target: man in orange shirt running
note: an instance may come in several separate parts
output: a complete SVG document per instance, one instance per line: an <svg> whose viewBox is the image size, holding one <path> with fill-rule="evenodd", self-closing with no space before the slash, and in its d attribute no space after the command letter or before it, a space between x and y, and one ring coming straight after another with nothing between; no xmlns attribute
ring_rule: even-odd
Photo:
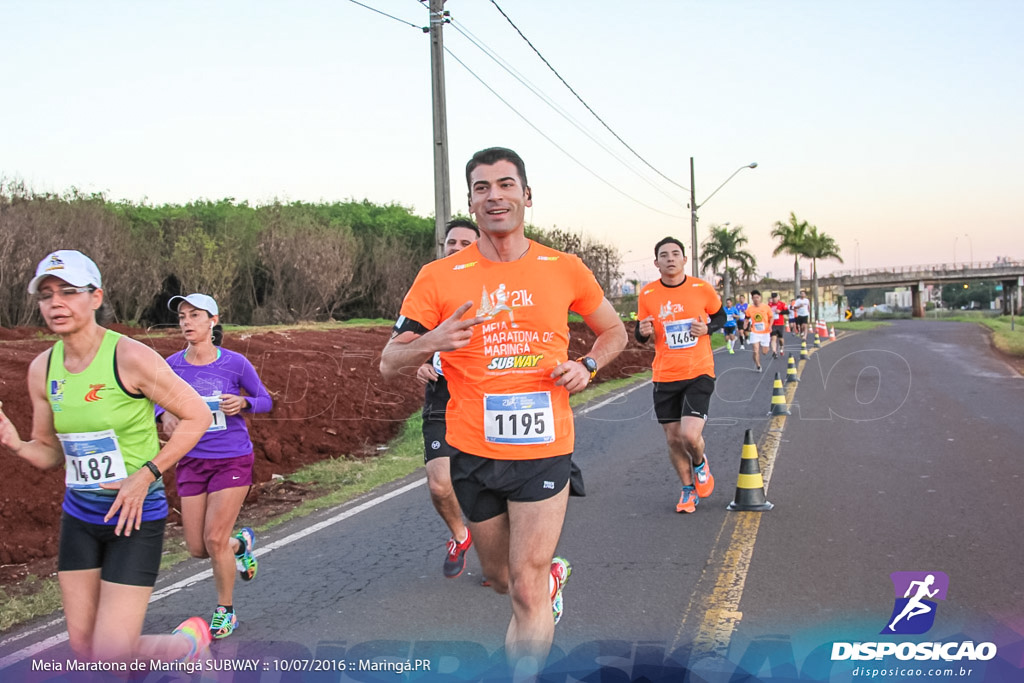
<svg viewBox="0 0 1024 683"><path fill-rule="evenodd" d="M475 216L481 235L478 241L455 255L423 266L405 299L391 339L382 354L381 371L386 378L413 371L439 350L451 396L447 412L447 442L455 449L450 462L454 490L469 524L484 574L498 593L510 593L513 613L505 638L506 654L516 679L537 674L545 662L562 609L562 589L571 571L568 562L554 556L565 517L575 430L568 395L584 390L600 367L613 360L627 343L624 326L593 276L578 257L553 250L524 237L525 209L533 204L523 161L512 149L492 148L477 152L466 166L470 212ZM577 359L568 358L568 311L576 311L598 336L588 356Z"/></svg>
<svg viewBox="0 0 1024 683"><path fill-rule="evenodd" d="M746 325L750 333L750 341L753 351L753 358L758 372L762 371L760 355L767 355L770 344L770 328L774 313L768 305L762 303L762 296L759 290L752 290L751 295L752 304L747 309Z"/></svg>
<svg viewBox="0 0 1024 683"><path fill-rule="evenodd" d="M676 512L694 513L699 500L711 495L715 484L705 457L705 444L702 434L715 384L714 360L709 335L725 325L726 315L716 291L708 282L685 275L686 258L682 242L667 236L655 246L655 264L661 275L660 279L643 287L638 298L638 321L634 336L643 344L654 336L656 353L653 368L655 413L666 434L670 459L682 483L682 489Z"/></svg>

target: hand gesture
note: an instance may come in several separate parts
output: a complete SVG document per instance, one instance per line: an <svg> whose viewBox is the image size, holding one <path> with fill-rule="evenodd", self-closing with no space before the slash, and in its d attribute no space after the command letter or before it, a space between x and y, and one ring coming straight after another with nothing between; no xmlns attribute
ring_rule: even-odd
<svg viewBox="0 0 1024 683"><path fill-rule="evenodd" d="M226 417L239 414L247 405L246 399L242 396L227 394L220 394L220 409Z"/></svg>
<svg viewBox="0 0 1024 683"><path fill-rule="evenodd" d="M640 335L646 337L651 337L654 332L654 316L648 316L638 322Z"/></svg>
<svg viewBox="0 0 1024 683"><path fill-rule="evenodd" d="M591 380L590 371L580 362L572 360L560 364L554 368L550 376L553 378L558 378L555 383L556 386L563 386L572 394L580 392L588 386Z"/></svg>

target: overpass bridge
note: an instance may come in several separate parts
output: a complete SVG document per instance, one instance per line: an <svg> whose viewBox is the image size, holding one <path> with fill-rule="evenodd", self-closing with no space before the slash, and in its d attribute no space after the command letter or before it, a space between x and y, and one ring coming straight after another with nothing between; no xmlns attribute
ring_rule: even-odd
<svg viewBox="0 0 1024 683"><path fill-rule="evenodd" d="M838 294L845 294L846 289L893 287L909 287L911 291L914 317L923 317L924 309L921 300L921 292L926 286L975 281L997 281L1003 284L1003 309L1006 314L1011 313L1011 302L1015 302L1012 312L1020 312L1022 304L1022 289L1024 285L1024 261L1001 260L994 262L977 262L957 264L938 264L903 266L883 268L836 271L827 276L819 276L819 286L828 286L836 288Z"/></svg>

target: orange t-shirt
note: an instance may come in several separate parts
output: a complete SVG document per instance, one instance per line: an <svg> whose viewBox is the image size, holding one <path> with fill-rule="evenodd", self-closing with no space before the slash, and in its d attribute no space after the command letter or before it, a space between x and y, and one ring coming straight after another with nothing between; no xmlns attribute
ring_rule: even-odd
<svg viewBox="0 0 1024 683"><path fill-rule="evenodd" d="M653 365L653 381L664 382L692 379L701 375L715 376L713 354L709 335L689 336L690 324L695 320L707 322L722 306L719 296L710 284L697 278L688 276L677 286L668 286L658 280L643 287L638 298L638 321L654 315L655 358Z"/></svg>
<svg viewBox="0 0 1024 683"><path fill-rule="evenodd" d="M747 317L751 322L751 331L758 334L770 332L770 325L775 313L768 304L763 303L759 306L749 305L747 311Z"/></svg>
<svg viewBox="0 0 1024 683"><path fill-rule="evenodd" d="M585 316L595 311L605 299L599 283L579 258L531 241L526 255L513 262L495 262L484 258L475 243L452 256L424 265L402 304L401 315L432 330L470 299L476 304L463 317L488 316L489 320L476 326L469 345L440 355L451 394L446 417L448 443L460 451L497 460L519 460L551 457L572 453L574 446L574 426L568 391L549 376L555 366L568 360L568 311Z"/></svg>

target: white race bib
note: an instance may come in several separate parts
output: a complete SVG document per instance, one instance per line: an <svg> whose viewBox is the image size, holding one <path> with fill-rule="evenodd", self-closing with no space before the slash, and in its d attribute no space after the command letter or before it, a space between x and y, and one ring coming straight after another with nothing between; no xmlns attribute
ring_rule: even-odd
<svg viewBox="0 0 1024 683"><path fill-rule="evenodd" d="M123 456L114 430L110 429L104 431L80 433L57 434L64 452L66 469L66 487L75 489L98 488L100 483L107 483L124 479L128 476Z"/></svg>
<svg viewBox="0 0 1024 683"><path fill-rule="evenodd" d="M484 395L484 425L485 437L488 442L518 445L549 443L555 441L554 428L554 418L550 393L545 391L520 394Z"/></svg>
<svg viewBox="0 0 1024 683"><path fill-rule="evenodd" d="M203 397L207 405L211 411L213 418L211 425L206 431L213 432L222 431L226 429L226 416L220 408L220 402L219 394L208 397Z"/></svg>
<svg viewBox="0 0 1024 683"><path fill-rule="evenodd" d="M695 319L678 320L665 323L666 342L669 349L684 349L694 347L699 339L691 334L691 326Z"/></svg>
<svg viewBox="0 0 1024 683"><path fill-rule="evenodd" d="M441 363L440 352L435 352L433 356L432 363L434 369L436 373L440 376L444 375Z"/></svg>

